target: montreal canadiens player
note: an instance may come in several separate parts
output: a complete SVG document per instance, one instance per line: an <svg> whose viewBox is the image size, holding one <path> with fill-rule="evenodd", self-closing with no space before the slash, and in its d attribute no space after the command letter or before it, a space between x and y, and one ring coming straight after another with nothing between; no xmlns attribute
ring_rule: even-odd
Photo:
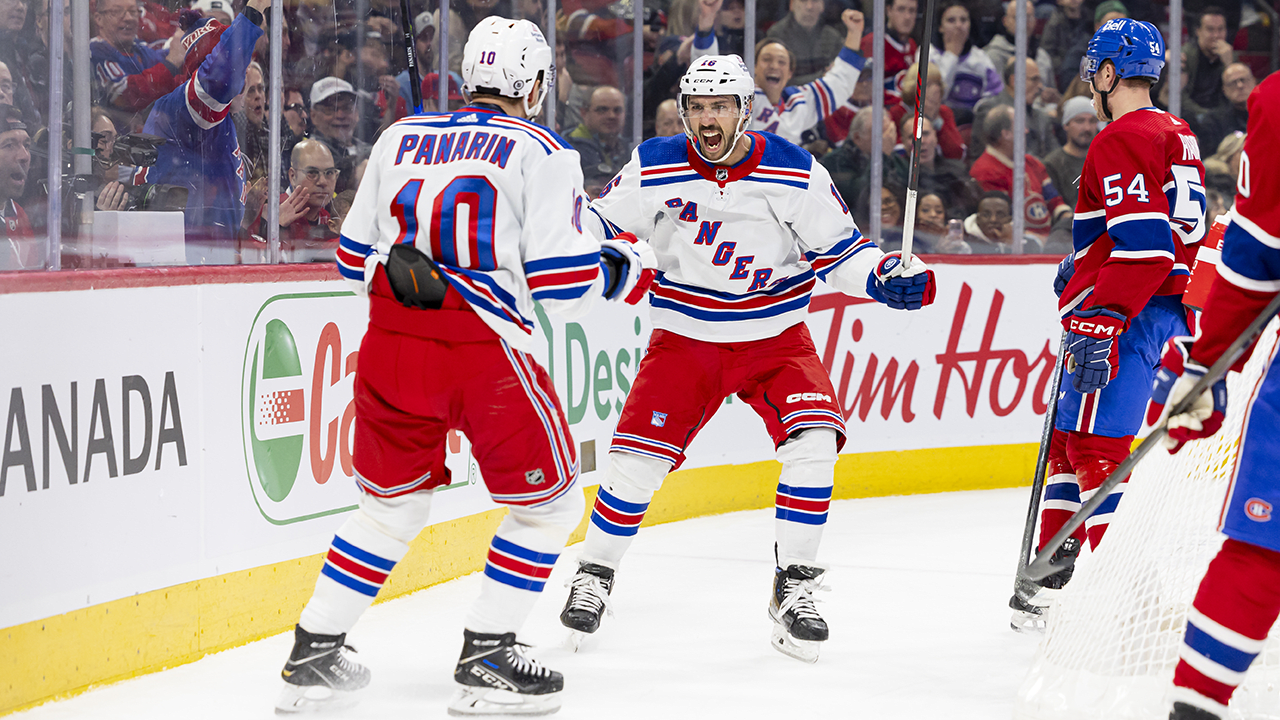
<svg viewBox="0 0 1280 720"><path fill-rule="evenodd" d="M1081 78L1090 84L1095 114L1109 123L1091 144L1081 175L1073 225L1073 253L1061 264L1056 284L1068 355L1048 462L1040 545L1050 540L1128 454L1134 435L1140 428L1163 345L1169 338L1188 333L1188 313L1181 300L1196 252L1205 234L1204 171L1196 138L1184 121L1151 106L1150 90L1164 68L1164 42L1158 30L1150 23L1118 18L1102 25L1090 40L1081 67ZM1070 568L1045 579L1034 598L1012 597L1012 626L1019 630L1041 629L1041 610L1070 577ZM1078 533L1055 551L1055 559L1078 554L1086 539L1095 550L1127 485L1121 482Z"/></svg>
<svg viewBox="0 0 1280 720"><path fill-rule="evenodd" d="M604 241L581 227L585 203L578 154L554 133L526 119L538 115L551 73L553 53L535 24L490 16L475 26L463 51L462 73L471 104L456 112L407 117L390 127L374 145L368 169L342 229L337 261L342 275L370 302L370 324L362 343L355 383L356 418L353 460L360 493L358 508L335 534L313 596L300 616L277 710L288 714L347 700L370 681L370 672L347 656L344 639L427 522L434 489L451 481L445 465L446 432L455 427L468 435L492 499L510 509L491 542L479 598L465 621L463 649L454 676L461 689L450 705L451 714L544 714L559 709L563 677L526 657L515 636L530 611L568 537L584 513L573 440L549 376L530 355L535 300L552 312L571 315L585 311L596 295L638 302L653 271L646 271L640 255L653 253L624 239Z"/></svg>
<svg viewBox="0 0 1280 720"><path fill-rule="evenodd" d="M1267 371L1250 400L1219 528L1228 537L1205 573L1190 611L1175 673L1170 720L1219 720L1227 718L1227 704L1280 614L1280 527L1273 516L1280 507L1280 480L1275 472L1280 463L1280 371L1274 350ZM1248 125L1235 202L1223 241L1221 260L1200 322L1201 334L1194 340L1180 337L1169 344L1155 383L1147 417L1155 423L1166 409L1178 403L1244 329L1280 291L1280 182L1270 164L1280 156L1280 75L1274 73L1255 89L1248 101ZM1222 379L1200 397L1188 413L1168 418L1168 445L1173 453L1187 440L1211 436L1220 429L1227 406L1226 382Z"/></svg>
<svg viewBox="0 0 1280 720"><path fill-rule="evenodd" d="M819 278L846 294L873 298L896 309L917 309L932 302L935 290L934 274L918 259L904 270L899 253L885 254L860 234L826 171L808 152L775 135L747 131L756 94L752 76L738 55L704 57L694 62L681 80L678 103L685 135L652 139L638 146L627 165L605 187L584 220L607 234L625 231L651 243L659 264L651 295L654 330L612 439L609 468L600 486L575 577L560 621L580 633L595 633L608 602L617 569L665 475L683 462L686 448L728 395L735 394L762 418L783 465L776 495L776 569L769 611L775 622L774 647L811 663L829 632L811 597L824 577L816 556L832 493L834 469L846 432L837 396L803 321L813 287Z"/></svg>
<svg viewBox="0 0 1280 720"><path fill-rule="evenodd" d="M860 11L849 9L843 11L841 18L846 28L845 42L829 69L822 77L799 87L787 85L796 69L793 51L777 40L767 40L758 47L754 77L753 115L749 129L774 133L793 143L800 143L804 132L813 128L839 109L852 94L866 60L858 50L862 37L865 19ZM699 7L699 24L691 53L694 61L704 56L718 55L718 41L713 32L713 26L723 0L701 0Z"/></svg>

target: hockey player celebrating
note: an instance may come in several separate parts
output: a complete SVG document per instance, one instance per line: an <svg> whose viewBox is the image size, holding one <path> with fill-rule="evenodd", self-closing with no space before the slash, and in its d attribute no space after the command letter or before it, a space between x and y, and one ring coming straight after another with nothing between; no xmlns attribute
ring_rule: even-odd
<svg viewBox="0 0 1280 720"><path fill-rule="evenodd" d="M596 295L638 303L653 272L646 271L640 255L653 252L622 237L604 242L581 228L582 178L577 153L552 132L527 120L541 110L552 65L552 51L534 23L492 17L478 23L463 50L462 75L472 103L457 112L412 116L393 124L375 143L365 176L342 228L338 258L340 272L370 303L370 323L363 341L355 383L356 418L353 459L360 495L358 508L336 533L312 598L300 617L277 711L289 713L344 701L369 682L370 672L348 657L344 639L427 522L434 488L450 483L445 457L446 431L455 427L468 435L492 499L510 509L491 543L479 597L465 623L463 650L454 675L461 688L449 707L452 714L545 714L559 708L563 677L526 657L515 637L584 509L573 440L548 374L530 355L535 300L550 312L582 313Z"/></svg>
<svg viewBox="0 0 1280 720"><path fill-rule="evenodd" d="M1205 229L1204 170L1195 136L1183 120L1152 107L1149 93L1164 65L1164 41L1153 24L1127 19L1107 21L1091 39L1081 65L1081 78L1090 84L1095 113L1109 124L1091 144L1080 179L1073 226L1073 253L1063 262L1055 288L1066 334L1069 382L1064 376L1048 463L1040 545L1048 541L1128 454L1134 435L1140 428L1162 346L1171 337L1187 333L1188 321L1181 297ZM1016 595L1011 600L1014 629L1040 629L1040 611L1071 576L1069 568L1043 581L1044 591L1029 599ZM1056 551L1058 558L1077 554L1086 540L1096 548L1127 485L1120 482L1079 533Z"/></svg>
<svg viewBox="0 0 1280 720"><path fill-rule="evenodd" d="M812 663L829 631L811 598L824 576L816 556L831 497L837 452L845 441L845 426L836 394L803 322L817 278L848 294L873 298L896 309L918 309L934 300L934 276L918 259L904 270L899 253L885 254L859 233L825 170L808 152L772 134L746 131L753 112L754 81L741 58L733 55L704 57L694 62L681 80L678 104L686 136L652 139L639 146L621 172L606 185L587 220L607 233L626 231L652 243L659 267L651 297L654 332L619 420L575 577L560 621L582 634L596 632L620 563L665 475L683 461L686 447L731 392L750 405L764 421L783 466L776 497L776 570L770 604L776 649Z"/></svg>
<svg viewBox="0 0 1280 720"><path fill-rule="evenodd" d="M1273 508L1280 507L1280 482L1276 475L1280 454L1276 431L1280 401L1280 361L1273 350L1270 366L1250 400L1219 528L1228 537L1208 567L1190 610L1173 682L1171 720L1221 720L1227 718L1227 704L1280 614L1280 531L1272 520ZM1182 337L1168 344L1154 387L1147 417L1155 424L1162 421L1161 414L1184 398L1196 382L1280 290L1280 183L1267 163L1280 155L1280 75L1273 74L1255 89L1248 101L1249 118L1236 199L1223 241L1221 257L1201 321L1201 335L1193 341ZM1227 405L1226 381L1222 379L1200 397L1188 413L1168 418L1168 447L1175 453L1186 440L1211 436L1220 429Z"/></svg>
<svg viewBox="0 0 1280 720"><path fill-rule="evenodd" d="M767 40L758 47L754 77L753 113L749 129L774 133L793 143L800 143L805 132L813 128L839 109L852 94L866 60L858 50L862 37L865 20L861 11L845 9L840 17L847 28L845 41L830 69L822 77L799 87L788 85L795 70L795 59L791 49L777 40ZM692 56L695 62L701 57L718 55L718 41L712 30L723 0L701 0L699 6L699 26L693 42Z"/></svg>

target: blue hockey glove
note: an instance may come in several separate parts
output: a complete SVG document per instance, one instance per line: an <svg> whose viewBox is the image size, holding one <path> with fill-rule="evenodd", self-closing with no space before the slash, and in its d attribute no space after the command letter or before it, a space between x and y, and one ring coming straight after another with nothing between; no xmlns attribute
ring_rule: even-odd
<svg viewBox="0 0 1280 720"><path fill-rule="evenodd" d="M1118 373L1118 337L1127 326L1128 320L1122 314L1100 307L1095 307L1088 310L1076 310L1068 319L1066 340L1069 366L1074 364L1073 387L1084 395L1104 388Z"/></svg>
<svg viewBox="0 0 1280 720"><path fill-rule="evenodd" d="M638 304L646 295L656 275L656 255L646 241L640 241L631 233L624 232L602 242L600 267L605 279L603 295L607 300L620 300L630 305Z"/></svg>
<svg viewBox="0 0 1280 720"><path fill-rule="evenodd" d="M1075 271L1073 254L1068 254L1059 264L1057 268L1057 273L1053 284L1053 288L1056 296L1061 297L1067 285L1073 276Z"/></svg>
<svg viewBox="0 0 1280 720"><path fill-rule="evenodd" d="M1152 394L1147 410L1147 422L1154 427L1165 421L1167 413L1189 393L1193 386L1208 370L1189 358L1192 346L1192 337L1177 337L1168 341L1153 385ZM1175 453L1189 440L1205 438L1214 434L1222 427L1227 407L1227 385L1224 377L1213 384L1209 392L1202 393L1186 413L1167 418L1167 435L1163 443L1170 453Z"/></svg>
<svg viewBox="0 0 1280 720"><path fill-rule="evenodd" d="M910 268L903 270L900 250L884 254L868 278L867 290L870 297L894 309L916 310L933 303L936 293L936 281L934 273L917 257L913 258Z"/></svg>

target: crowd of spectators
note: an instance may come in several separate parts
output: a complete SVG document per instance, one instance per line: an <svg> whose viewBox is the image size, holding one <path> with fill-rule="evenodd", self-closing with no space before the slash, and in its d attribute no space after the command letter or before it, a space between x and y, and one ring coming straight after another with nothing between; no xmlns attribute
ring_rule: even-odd
<svg viewBox="0 0 1280 720"><path fill-rule="evenodd" d="M941 0L932 37L923 39L923 2L887 0L884 88L871 88L872 29L851 9L871 18L872 4L863 0L758 0L754 37L747 37L744 0L646 0L640 18L629 0L559 0L556 6L555 130L580 152L586 190L595 193L628 161L634 145L632 98L642 102L642 137L683 133L676 97L680 75L699 52L741 53L753 47L758 93L780 109L806 87L830 89L836 72L862 68L850 95L822 103L814 123L794 137L830 171L836 187L864 230L869 226L873 93L884 93L880 242L888 248L901 241L920 44L930 42L928 85L923 95L917 246L928 252L1005 253L1013 251L1011 181L1015 162L1026 168L1024 252L1066 253L1078 178L1091 141L1101 128L1077 71L1089 37L1107 19L1133 16L1167 28L1167 7L1148 0L1027 0L1026 158L1013 158L1016 0ZM270 112L281 113L279 232L292 259L325 259L360 182L372 143L392 122L414 111L398 0L285 0L281 94L271 98L264 0L89 0L93 165L92 176L64 181L64 237L74 237L81 218L76 203L89 196L98 210L183 209L188 235L235 249L214 259L233 262L269 237ZM48 143L60 141L71 158L72 67L64 66L65 136L49 139L49 0L0 0L0 270L40 266L44 259L34 239L45 231L48 184L44 179ZM1270 49L1249 46L1259 14L1190 2L1182 58L1182 114L1200 139L1216 213L1230 205L1247 119L1247 98L1263 72ZM469 30L489 14L528 19L546 29L548 0L456 0L450 3L448 48L441 68L437 0L410 0L424 111L434 111L444 82L449 110L462 106L460 54ZM642 87L634 87L633 26L643 24ZM139 192L162 177L182 193ZM64 0L64 41L69 49L72 0ZM1167 82L1156 86L1160 107L1168 107ZM161 143L147 159L145 131Z"/></svg>

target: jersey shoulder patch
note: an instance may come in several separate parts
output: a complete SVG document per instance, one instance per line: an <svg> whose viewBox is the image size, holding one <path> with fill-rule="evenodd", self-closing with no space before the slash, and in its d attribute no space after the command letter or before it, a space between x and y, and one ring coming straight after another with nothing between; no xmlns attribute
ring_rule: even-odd
<svg viewBox="0 0 1280 720"><path fill-rule="evenodd" d="M811 167L813 162L813 155L808 151L794 144L775 134L766 132L758 132L765 140L764 152L760 162L762 166L792 169L808 171Z"/></svg>
<svg viewBox="0 0 1280 720"><path fill-rule="evenodd" d="M649 167L684 163L688 163L688 142L684 133L672 136L652 138L643 142L638 148L639 156L642 167Z"/></svg>

